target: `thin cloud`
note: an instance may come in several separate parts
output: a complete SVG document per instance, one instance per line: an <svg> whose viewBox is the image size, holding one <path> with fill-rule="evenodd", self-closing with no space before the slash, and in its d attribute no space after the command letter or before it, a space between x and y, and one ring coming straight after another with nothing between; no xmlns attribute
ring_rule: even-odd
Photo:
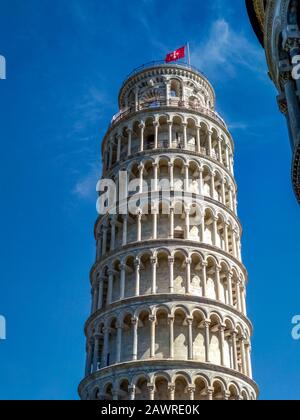
<svg viewBox="0 0 300 420"><path fill-rule="evenodd" d="M95 200L96 198L96 185L99 178L100 170L100 169L99 165L95 163L90 169L90 170L87 174L82 176L76 183L72 192L78 199L83 200Z"/></svg>
<svg viewBox="0 0 300 420"><path fill-rule="evenodd" d="M226 76L232 78L236 76L239 68L243 67L256 74L260 75L265 73L265 65L263 51L248 40L242 32L235 31L225 19L221 18L213 22L208 39L201 43L192 54L193 62L207 74L215 79L220 79Z"/></svg>

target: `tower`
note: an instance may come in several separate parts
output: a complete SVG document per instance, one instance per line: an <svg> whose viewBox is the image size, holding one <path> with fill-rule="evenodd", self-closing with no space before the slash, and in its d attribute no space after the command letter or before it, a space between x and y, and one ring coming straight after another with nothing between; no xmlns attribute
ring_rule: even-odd
<svg viewBox="0 0 300 420"><path fill-rule="evenodd" d="M274 83L278 91L277 101L280 111L286 118L289 132L291 146L293 155L292 162L292 182L295 194L298 201L300 204L300 104L299 100L300 78L300 6L298 0L246 0L246 4L249 16L254 30L261 44L265 50L267 62L269 70L269 76Z"/></svg>
<svg viewBox="0 0 300 420"><path fill-rule="evenodd" d="M197 70L185 64L152 63L136 70L126 79L119 93L119 112L112 120L102 144L103 178L115 181L118 191L128 175L127 184L135 183L127 198L121 194L94 225L98 256L90 274L92 289L92 312L86 323L87 353L85 377L78 388L81 399L127 400L172 400L257 399L258 389L253 379L250 359L252 326L246 315L246 293L247 273L242 263L240 242L242 230L236 212L236 185L233 172L233 141L225 123L215 110L215 93L208 80ZM136 203L134 211L126 213L128 201Z"/></svg>

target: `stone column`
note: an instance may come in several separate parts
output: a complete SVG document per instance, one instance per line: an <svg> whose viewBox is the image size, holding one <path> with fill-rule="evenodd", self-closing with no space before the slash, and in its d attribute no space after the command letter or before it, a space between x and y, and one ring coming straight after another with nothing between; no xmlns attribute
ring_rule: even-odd
<svg viewBox="0 0 300 420"><path fill-rule="evenodd" d="M209 351L210 343L210 327L211 321L209 320L205 320L204 325L205 323L205 347L206 363L210 363L210 349Z"/></svg>
<svg viewBox="0 0 300 420"><path fill-rule="evenodd" d="M252 374L251 354L251 347L249 343L248 342L245 346L246 355L247 369L248 375L252 380L253 375Z"/></svg>
<svg viewBox="0 0 300 420"><path fill-rule="evenodd" d="M187 319L188 329L188 358L189 360L193 360L193 334L192 332L193 318L188 317Z"/></svg>
<svg viewBox="0 0 300 420"><path fill-rule="evenodd" d="M173 257L169 257L168 260L169 265L169 269L170 283L169 290L171 294L174 293L174 263L175 261Z"/></svg>
<svg viewBox="0 0 300 420"><path fill-rule="evenodd" d="M209 400L213 400L213 396L214 388L210 387L209 387L207 391L207 399Z"/></svg>
<svg viewBox="0 0 300 420"><path fill-rule="evenodd" d="M140 261L141 260L137 259L135 261L135 295L137 298L140 294Z"/></svg>
<svg viewBox="0 0 300 420"><path fill-rule="evenodd" d="M156 324L156 320L155 316L149 316L150 326L150 358L155 358L155 340Z"/></svg>
<svg viewBox="0 0 300 420"><path fill-rule="evenodd" d="M188 387L189 400L194 400L195 391L195 387Z"/></svg>
<svg viewBox="0 0 300 420"><path fill-rule="evenodd" d="M190 211L187 207L185 210L185 217L186 233L186 239L189 240L190 236Z"/></svg>
<svg viewBox="0 0 300 420"><path fill-rule="evenodd" d="M168 121L169 133L169 147L171 150L173 143L172 133L173 127L173 123L172 121Z"/></svg>
<svg viewBox="0 0 300 420"><path fill-rule="evenodd" d="M246 303L246 289L244 285L245 284L241 284L241 305L242 313L246 316L247 316Z"/></svg>
<svg viewBox="0 0 300 420"><path fill-rule="evenodd" d="M158 216L158 212L156 208L154 208L152 209L153 225L153 230L152 234L153 240L156 240L157 238L157 226Z"/></svg>
<svg viewBox="0 0 300 420"><path fill-rule="evenodd" d="M186 261L186 293L189 294L190 294L191 284L191 262L192 262L190 258L187 258Z"/></svg>
<svg viewBox="0 0 300 420"><path fill-rule="evenodd" d="M227 278L228 285L228 289L229 305L232 306L233 306L233 297L232 284L233 272L229 272L228 275L228 280Z"/></svg>
<svg viewBox="0 0 300 420"><path fill-rule="evenodd" d="M224 352L225 338L225 332L226 326L225 324L221 324L219 328L220 338L221 357L221 365L224 366L225 366L225 356Z"/></svg>
<svg viewBox="0 0 300 420"><path fill-rule="evenodd" d="M121 147L122 135L118 134L117 137L117 159L118 163L120 161L121 153Z"/></svg>
<svg viewBox="0 0 300 420"><path fill-rule="evenodd" d="M97 261L101 258L102 254L102 238L101 233L97 233L96 242L96 259Z"/></svg>
<svg viewBox="0 0 300 420"><path fill-rule="evenodd" d="M229 147L227 143L226 146L226 165L225 165L228 170L230 166L229 159L230 161L229 154Z"/></svg>
<svg viewBox="0 0 300 420"><path fill-rule="evenodd" d="M129 157L131 156L132 140L132 129L127 129L128 137L128 151L127 156Z"/></svg>
<svg viewBox="0 0 300 420"><path fill-rule="evenodd" d="M132 360L135 361L137 360L138 346L138 319L136 318L132 318L131 323L132 321L133 335L133 349Z"/></svg>
<svg viewBox="0 0 300 420"><path fill-rule="evenodd" d="M97 307L97 302L98 298L96 286L94 281L93 283L92 290L91 292L92 296L92 307L91 312L92 314L96 311Z"/></svg>
<svg viewBox="0 0 300 420"><path fill-rule="evenodd" d="M127 244L127 238L128 222L128 215L123 215L123 233L122 242L122 246L126 246Z"/></svg>
<svg viewBox="0 0 300 420"><path fill-rule="evenodd" d="M238 366L237 349L237 345L236 340L237 336L237 332L238 331L234 330L232 332L232 336L233 354L233 362L234 370L238 370Z"/></svg>
<svg viewBox="0 0 300 420"><path fill-rule="evenodd" d="M169 328L169 344L170 358L171 360L174 359L174 318L173 316L169 316L168 318Z"/></svg>
<svg viewBox="0 0 300 420"><path fill-rule="evenodd" d="M121 362L122 348L122 329L123 329L122 325L119 324L117 327L117 343L116 350L117 348L116 355L116 362L117 364Z"/></svg>
<svg viewBox="0 0 300 420"><path fill-rule="evenodd" d="M183 130L184 144L184 148L186 151L188 147L187 136L187 123L183 123L182 126L183 126Z"/></svg>
<svg viewBox="0 0 300 420"><path fill-rule="evenodd" d="M211 157L212 157L212 132L210 129L208 132L208 156Z"/></svg>
<svg viewBox="0 0 300 420"><path fill-rule="evenodd" d="M185 174L185 187L184 185L185 192L189 192L190 191L189 178L189 164L184 164Z"/></svg>
<svg viewBox="0 0 300 420"><path fill-rule="evenodd" d="M233 256L236 258L238 258L237 251L237 234L234 230L232 235L233 249Z"/></svg>
<svg viewBox="0 0 300 420"><path fill-rule="evenodd" d="M170 239L174 239L174 211L175 211L173 207L170 207Z"/></svg>
<svg viewBox="0 0 300 420"><path fill-rule="evenodd" d="M204 244L205 242L205 214L204 209L201 216L201 240Z"/></svg>
<svg viewBox="0 0 300 420"><path fill-rule="evenodd" d="M226 204L226 199L225 188L225 184L226 182L224 178L222 181L221 188L222 186L222 202L225 206Z"/></svg>
<svg viewBox="0 0 300 420"><path fill-rule="evenodd" d="M116 222L115 217L112 217L111 220L110 225L111 223L111 236L110 251L114 251L115 247L116 228Z"/></svg>
<svg viewBox="0 0 300 420"><path fill-rule="evenodd" d="M247 365L246 361L245 346L245 339L242 335L240 338L241 360L242 360L242 373L246 375L247 375Z"/></svg>
<svg viewBox="0 0 300 420"><path fill-rule="evenodd" d="M201 137L200 139L201 128L200 126L196 126L196 138L197 148L197 152L200 153L201 151Z"/></svg>
<svg viewBox="0 0 300 420"><path fill-rule="evenodd" d="M155 386L152 384L148 384L147 388L148 387L149 398L150 402L152 400L154 400L155 394Z"/></svg>
<svg viewBox="0 0 300 420"><path fill-rule="evenodd" d="M214 178L215 176L215 172L212 172L211 175L211 198L214 199L215 197L215 182Z"/></svg>
<svg viewBox="0 0 300 420"><path fill-rule="evenodd" d="M208 264L205 262L203 262L202 265L202 269L203 285L203 293L204 297L207 297L207 276L206 269Z"/></svg>
<svg viewBox="0 0 300 420"><path fill-rule="evenodd" d="M200 168L199 171L199 194L202 195L204 194L203 181L203 168Z"/></svg>
<svg viewBox="0 0 300 420"><path fill-rule="evenodd" d="M157 258L155 257L153 258L151 258L152 276L152 288L151 292L152 294L156 294L157 292L156 278L157 266Z"/></svg>
<svg viewBox="0 0 300 420"><path fill-rule="evenodd" d="M107 305L110 305L112 302L113 283L114 277L114 272L113 270L109 270L108 273L109 277L108 284L107 303Z"/></svg>
<svg viewBox="0 0 300 420"><path fill-rule="evenodd" d="M87 341L86 352L87 353L86 358L85 375L85 376L89 376L91 373L92 355L92 349L93 341L92 339L88 339Z"/></svg>
<svg viewBox="0 0 300 420"><path fill-rule="evenodd" d="M154 121L154 129L155 133L154 138L155 139L154 142L154 148L157 149L158 149L158 137L159 127L159 123L158 121Z"/></svg>
<svg viewBox="0 0 300 420"><path fill-rule="evenodd" d="M173 162L169 162L168 164L169 168L169 172L170 184L170 189L173 190L174 188L174 166Z"/></svg>
<svg viewBox="0 0 300 420"><path fill-rule="evenodd" d="M223 163L222 160L222 145L221 141L222 142L221 138L218 137L218 151L219 157L218 159L221 164Z"/></svg>
<svg viewBox="0 0 300 420"><path fill-rule="evenodd" d="M138 168L139 170L139 193L142 194L143 192L143 180L144 182L143 178L144 168L143 164L140 164Z"/></svg>
<svg viewBox="0 0 300 420"><path fill-rule="evenodd" d="M143 152L144 150L144 139L145 123L143 122L139 125L140 131L140 152Z"/></svg>
<svg viewBox="0 0 300 420"><path fill-rule="evenodd" d="M129 400L133 401L134 399L135 401L135 385L131 385L131 387L130 385L128 389L129 393Z"/></svg>
<svg viewBox="0 0 300 420"><path fill-rule="evenodd" d="M217 228L217 224L218 218L217 216L213 216L213 245L216 246L217 246L217 236L218 236L217 232L218 232Z"/></svg>
<svg viewBox="0 0 300 420"><path fill-rule="evenodd" d="M141 210L137 215L137 242L141 242L142 236L142 227L141 223L142 215Z"/></svg>
<svg viewBox="0 0 300 420"><path fill-rule="evenodd" d="M121 264L120 269L121 269L120 276L120 300L123 300L125 296L125 288L126 270L126 264Z"/></svg>
<svg viewBox="0 0 300 420"><path fill-rule="evenodd" d="M104 339L103 351L102 360L102 367L107 367L107 358L109 351L109 338L110 328L105 328L103 329Z"/></svg>
<svg viewBox="0 0 300 420"><path fill-rule="evenodd" d="M225 221L224 224L224 234L225 250L227 252L229 252L229 248L228 233L228 229L229 225L228 222Z"/></svg>
<svg viewBox="0 0 300 420"><path fill-rule="evenodd" d="M114 390L112 391L113 401L118 401L119 397L119 392L118 390Z"/></svg>
<svg viewBox="0 0 300 420"><path fill-rule="evenodd" d="M104 278L100 276L99 283L98 299L97 308L99 310L101 310L103 306L103 294Z"/></svg>
<svg viewBox="0 0 300 420"><path fill-rule="evenodd" d="M240 288L240 282L238 278L236 284L237 300L237 310L241 312L241 303Z"/></svg>
<svg viewBox="0 0 300 420"><path fill-rule="evenodd" d="M220 301L221 301L221 285L220 276L221 266L216 266L216 270L215 275L216 275L217 291L217 300Z"/></svg>
<svg viewBox="0 0 300 420"><path fill-rule="evenodd" d="M103 239L102 252L102 256L105 256L106 252L107 244L107 230L108 228L105 222L105 225L103 227Z"/></svg>
<svg viewBox="0 0 300 420"><path fill-rule="evenodd" d="M233 212L234 211L233 198L233 192L231 184L229 187L229 198L230 208Z"/></svg>
<svg viewBox="0 0 300 420"><path fill-rule="evenodd" d="M171 401L175 400L175 385L173 384L169 384L168 387L169 400Z"/></svg>
<svg viewBox="0 0 300 420"><path fill-rule="evenodd" d="M113 151L113 140L114 139L110 138L109 155L109 166L108 164L109 168L107 169L111 169L112 165Z"/></svg>
<svg viewBox="0 0 300 420"><path fill-rule="evenodd" d="M100 341L101 335L99 334L94 334L94 349L93 366L93 372L96 372L98 369L99 357L99 353Z"/></svg>
<svg viewBox="0 0 300 420"><path fill-rule="evenodd" d="M158 191L158 164L157 162L153 162L152 167L153 165L154 179L154 191Z"/></svg>

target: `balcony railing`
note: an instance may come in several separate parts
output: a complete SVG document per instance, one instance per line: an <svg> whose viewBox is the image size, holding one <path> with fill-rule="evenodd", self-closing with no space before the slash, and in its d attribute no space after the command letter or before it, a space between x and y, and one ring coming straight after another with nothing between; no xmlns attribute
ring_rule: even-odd
<svg viewBox="0 0 300 420"><path fill-rule="evenodd" d="M187 101L182 101L178 99L171 98L169 101L165 100L157 100L149 101L139 104L138 108L133 107L125 109L126 110L121 111L114 116L111 122L110 127L126 118L131 114L140 111L150 109L156 109L162 107L175 107L198 112L211 118L215 119L225 127L226 127L225 121L221 118L219 114L209 109L196 104L193 104Z"/></svg>
<svg viewBox="0 0 300 420"><path fill-rule="evenodd" d="M177 61L178 62L166 63L165 61L161 60L156 60L158 61L152 61L142 65L134 69L126 78L123 84L124 85L127 81L128 79L146 69L152 68L155 67L162 67L160 66L183 68L190 70L199 74L205 77L206 78L205 74L199 70L199 69L194 66L190 65L187 63L181 60Z"/></svg>

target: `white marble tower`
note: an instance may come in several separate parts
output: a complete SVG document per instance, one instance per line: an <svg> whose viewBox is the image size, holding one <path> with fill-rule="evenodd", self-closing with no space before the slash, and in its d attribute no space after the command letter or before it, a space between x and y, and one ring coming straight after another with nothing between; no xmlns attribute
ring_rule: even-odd
<svg viewBox="0 0 300 420"><path fill-rule="evenodd" d="M128 182L138 179L140 200L137 214L120 214L131 197L117 200L118 214L110 210L99 217L94 228L97 245L97 259L90 273L92 289L92 312L86 323L87 353L85 377L78 388L81 399L126 400L188 400L257 399L258 389L252 378L251 357L251 344L252 326L246 315L246 295L247 273L241 261L241 241L242 229L236 213L237 189L233 171L234 144L225 123L215 111L215 94L208 80L197 70L184 64L152 63L133 72L124 83L119 94L120 111L113 119L103 141L103 176L120 184L119 171L128 172ZM164 190L163 179L170 183L169 199L165 199L158 191ZM186 200L181 199L184 190Z"/></svg>

